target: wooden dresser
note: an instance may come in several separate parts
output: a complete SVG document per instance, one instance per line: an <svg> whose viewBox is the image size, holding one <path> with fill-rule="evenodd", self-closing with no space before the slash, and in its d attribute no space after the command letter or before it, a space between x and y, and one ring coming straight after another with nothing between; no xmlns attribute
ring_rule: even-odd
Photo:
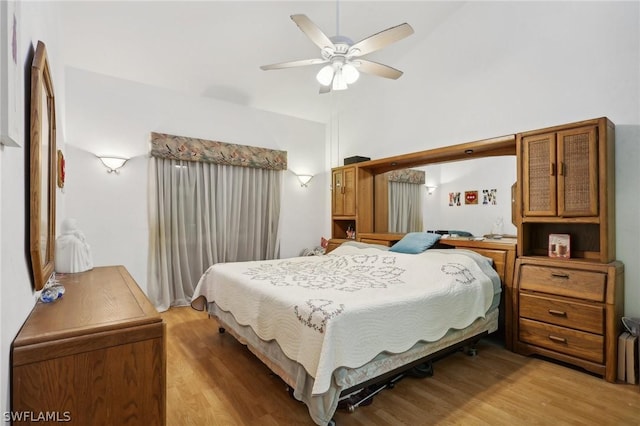
<svg viewBox="0 0 640 426"><path fill-rule="evenodd" d="M624 266L620 261L603 264L591 262L569 262L562 260L523 258L517 260L516 279L519 289L519 311L517 352L525 355L538 354L576 365L604 377L607 381L615 382L617 373L617 339L620 329L619 323L623 312Z"/></svg>
<svg viewBox="0 0 640 426"><path fill-rule="evenodd" d="M159 314L123 266L96 267L90 271L62 276L60 280L67 290L63 297L52 303L37 303L13 342L12 353L12 412L30 412L33 419L42 414L55 413L50 422L36 421L37 424L52 424L61 419L75 425L164 425L166 417L166 377L165 326ZM32 423L15 421L14 425Z"/></svg>
<svg viewBox="0 0 640 426"><path fill-rule="evenodd" d="M515 212L518 231L518 259L516 263L515 284L518 295L515 299L518 315L515 351L524 355L537 354L571 364L603 376L607 381L615 382L617 374L617 339L621 329L621 317L624 311L624 265L615 259L615 126L605 117L520 133L516 137L518 163L519 207ZM556 245L549 237L553 234L566 234L570 244Z"/></svg>

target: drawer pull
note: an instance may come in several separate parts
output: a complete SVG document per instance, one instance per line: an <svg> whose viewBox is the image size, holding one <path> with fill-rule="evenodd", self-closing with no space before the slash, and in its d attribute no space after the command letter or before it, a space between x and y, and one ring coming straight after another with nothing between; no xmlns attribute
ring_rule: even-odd
<svg viewBox="0 0 640 426"><path fill-rule="evenodd" d="M567 312L558 310L550 309L549 308L548 313L555 316L561 316L565 317L567 316Z"/></svg>
<svg viewBox="0 0 640 426"><path fill-rule="evenodd" d="M562 343L566 344L567 342L566 338L558 337L553 335L549 335L548 338L553 341L555 342Z"/></svg>
<svg viewBox="0 0 640 426"><path fill-rule="evenodd" d="M551 273L552 277L565 279L569 279L569 275L564 273L560 273L555 272Z"/></svg>

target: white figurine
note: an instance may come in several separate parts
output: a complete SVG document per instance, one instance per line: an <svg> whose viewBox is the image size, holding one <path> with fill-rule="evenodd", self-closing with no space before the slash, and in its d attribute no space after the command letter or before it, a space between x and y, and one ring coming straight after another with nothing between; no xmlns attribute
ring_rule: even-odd
<svg viewBox="0 0 640 426"><path fill-rule="evenodd" d="M93 264L90 246L87 243L84 234L78 229L76 220L72 218L68 218L63 221L61 235L56 239L55 250L55 271L61 273L73 273L86 271L93 268Z"/></svg>

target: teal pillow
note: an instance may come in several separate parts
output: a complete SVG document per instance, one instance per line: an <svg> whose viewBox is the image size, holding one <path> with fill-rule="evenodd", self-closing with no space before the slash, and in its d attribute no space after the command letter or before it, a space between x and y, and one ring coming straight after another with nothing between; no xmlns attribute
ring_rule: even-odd
<svg viewBox="0 0 640 426"><path fill-rule="evenodd" d="M413 233L408 233L399 241L392 246L389 251L410 254L416 254L421 253L434 245L441 237L439 234L423 232L411 232Z"/></svg>

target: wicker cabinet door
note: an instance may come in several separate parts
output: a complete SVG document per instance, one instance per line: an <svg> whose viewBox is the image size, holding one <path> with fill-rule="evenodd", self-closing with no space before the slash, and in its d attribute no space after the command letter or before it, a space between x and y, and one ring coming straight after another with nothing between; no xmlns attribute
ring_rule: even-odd
<svg viewBox="0 0 640 426"><path fill-rule="evenodd" d="M597 134L595 125L564 131L558 133L558 153L559 157L558 170L558 215L563 217L598 216L598 161Z"/></svg>
<svg viewBox="0 0 640 426"><path fill-rule="evenodd" d="M557 208L556 149L556 133L551 133L523 137L522 159L523 163L523 216L557 216Z"/></svg>

